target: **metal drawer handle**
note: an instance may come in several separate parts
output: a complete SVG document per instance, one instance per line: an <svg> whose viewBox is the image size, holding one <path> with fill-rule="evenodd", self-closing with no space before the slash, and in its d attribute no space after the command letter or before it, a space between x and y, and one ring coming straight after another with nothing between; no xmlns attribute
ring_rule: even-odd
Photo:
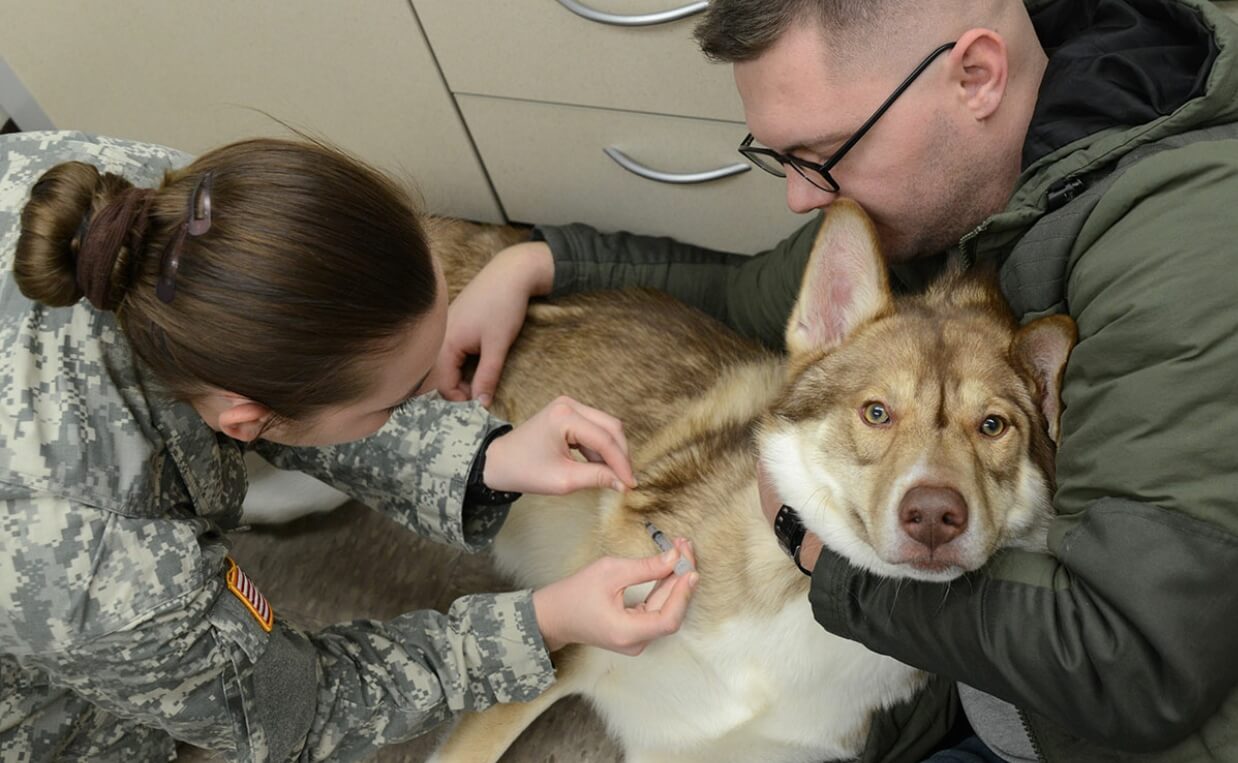
<svg viewBox="0 0 1238 763"><path fill-rule="evenodd" d="M608 147L603 150L609 157L626 170L641 177L658 182L673 184L692 184L708 182L740 174L749 170L752 166L747 163L736 163L713 170L693 173L670 173L652 169L637 162L615 147Z"/></svg>
<svg viewBox="0 0 1238 763"><path fill-rule="evenodd" d="M599 23L620 26L643 26L661 24L678 20L705 10L708 6L708 0L700 0L676 9L645 14L626 15L603 12L587 6L577 0L557 0L561 5L570 11L582 17Z"/></svg>

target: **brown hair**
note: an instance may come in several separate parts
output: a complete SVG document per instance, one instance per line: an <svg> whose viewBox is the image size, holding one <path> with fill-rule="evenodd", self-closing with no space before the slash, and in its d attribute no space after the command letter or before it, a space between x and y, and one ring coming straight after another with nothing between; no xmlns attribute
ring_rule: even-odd
<svg viewBox="0 0 1238 763"><path fill-rule="evenodd" d="M72 305L81 298L82 241L109 240L112 252L89 254L115 263L91 303L116 306L118 320L137 357L150 366L172 397L189 401L213 386L261 402L283 419L302 420L325 407L357 400L369 391L368 374L374 366L355 359L380 357L435 304L437 284L424 230L409 197L384 175L339 151L317 143L274 139L238 141L203 155L187 167L167 173L161 186L148 193L135 192L127 180L80 162L58 164L40 177L23 212L13 272L24 295L49 306ZM192 193L206 172L211 174L211 227L204 235L181 237L174 297L167 303L156 295L162 252L183 230ZM98 218L120 221L124 235L96 237Z"/></svg>
<svg viewBox="0 0 1238 763"><path fill-rule="evenodd" d="M748 61L759 57L792 25L801 23L816 24L829 32L860 32L870 30L877 20L889 17L891 0L713 0L694 33L701 50L712 60L727 63Z"/></svg>

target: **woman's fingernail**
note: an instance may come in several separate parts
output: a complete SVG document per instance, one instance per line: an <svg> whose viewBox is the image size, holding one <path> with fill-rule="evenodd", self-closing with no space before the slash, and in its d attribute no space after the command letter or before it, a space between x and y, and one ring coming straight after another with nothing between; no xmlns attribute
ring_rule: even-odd
<svg viewBox="0 0 1238 763"><path fill-rule="evenodd" d="M675 560L678 553L676 549L672 548L662 553L661 557L663 562L669 563Z"/></svg>
<svg viewBox="0 0 1238 763"><path fill-rule="evenodd" d="M621 481L616 480L611 483L612 489L617 492L621 493L625 493L625 487Z"/></svg>
<svg viewBox="0 0 1238 763"><path fill-rule="evenodd" d="M691 587L695 587L699 580L699 574L696 572L691 572L688 577L688 585Z"/></svg>
<svg viewBox="0 0 1238 763"><path fill-rule="evenodd" d="M485 407L489 407L492 399L491 395L487 394L482 394L478 397L478 401Z"/></svg>

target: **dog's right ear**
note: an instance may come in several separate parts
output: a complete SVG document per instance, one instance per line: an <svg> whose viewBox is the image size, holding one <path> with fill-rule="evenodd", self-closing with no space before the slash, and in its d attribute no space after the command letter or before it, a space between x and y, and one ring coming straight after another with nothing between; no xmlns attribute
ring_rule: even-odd
<svg viewBox="0 0 1238 763"><path fill-rule="evenodd" d="M833 349L857 328L893 307L886 264L881 254L876 232L869 218L858 204L848 199L839 199L830 205L816 238L810 259L806 267L798 299L786 329L786 345L791 355Z"/></svg>
<svg viewBox="0 0 1238 763"><path fill-rule="evenodd" d="M1067 360L1077 340L1077 328L1073 319L1063 314L1037 319L1020 328L1012 341L1011 348L1012 361L1035 383L1035 392L1046 421L1049 436L1055 443L1059 443L1061 409L1061 386Z"/></svg>

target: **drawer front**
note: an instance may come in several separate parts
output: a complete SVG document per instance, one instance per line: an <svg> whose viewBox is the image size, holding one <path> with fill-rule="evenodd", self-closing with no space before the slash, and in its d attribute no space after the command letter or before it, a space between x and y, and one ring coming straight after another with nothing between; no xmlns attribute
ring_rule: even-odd
<svg viewBox="0 0 1238 763"><path fill-rule="evenodd" d="M742 107L728 65L710 63L700 52L691 34L700 13L670 23L635 27L622 27L591 21L566 9L558 0L496 2L492 0L414 0L414 5L452 92L457 92L657 113L743 121ZM627 15L660 11L692 4L692 0L567 0L593 9Z"/></svg>
<svg viewBox="0 0 1238 763"><path fill-rule="evenodd" d="M617 149L633 160L665 173L697 173L730 166L747 166L735 148L746 132L741 123L664 116L476 96L458 96L458 103L507 215L512 221L553 224L585 222L607 231L624 230L653 235L668 235L687 242L738 253L754 253L771 247L809 218L792 214L786 207L784 182L755 168L720 180L685 185L657 182L632 174L603 152L607 147Z"/></svg>

